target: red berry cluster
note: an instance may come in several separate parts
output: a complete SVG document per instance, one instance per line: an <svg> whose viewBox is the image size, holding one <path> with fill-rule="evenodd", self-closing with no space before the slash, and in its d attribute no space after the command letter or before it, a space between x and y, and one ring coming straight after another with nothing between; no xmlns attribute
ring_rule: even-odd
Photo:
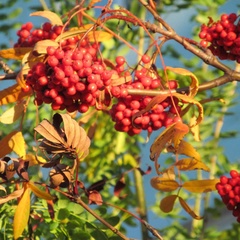
<svg viewBox="0 0 240 240"><path fill-rule="evenodd" d="M69 43L66 48L60 47L56 48L51 46L47 48L46 63L40 62L33 66L33 68L28 72L26 84L31 86L35 93L35 100L38 105L45 103L51 104L53 110L59 110L67 109L67 111L72 112L77 110L82 113L87 111L90 106L94 106L101 90L110 85L111 81L112 71L106 69L106 68L102 61L97 58L97 54L98 44L90 44L86 38L80 41L76 38L74 42L72 38L71 46ZM79 46L76 48L77 41ZM74 45L74 49L70 47Z"/></svg>
<svg viewBox="0 0 240 240"><path fill-rule="evenodd" d="M111 92L113 96L117 98L118 102L112 106L110 113L115 124L115 129L118 131L126 132L131 135L139 134L142 130L146 130L150 133L154 130L160 129L161 127L168 126L174 122L179 120L176 113L180 113L181 109L179 105L179 101L177 98L173 98L169 97L164 101L156 105L149 111L136 118L132 121L134 114L146 108L146 107L153 98L149 96L143 96L129 95L127 90L131 88L138 89L158 89L161 84L161 80L156 77L151 77L147 68L144 67L140 70L136 70L134 80L120 86L116 86L111 88ZM177 81L169 81L169 87L173 89L177 87ZM149 62L148 56L144 55L142 59L143 64ZM124 63L123 60L121 67ZM115 60L118 62L118 59Z"/></svg>
<svg viewBox="0 0 240 240"><path fill-rule="evenodd" d="M142 130L146 130L150 133L164 126L168 126L174 122L180 120L177 116L181 110L178 99L169 97L164 101L156 105L149 111L136 118L132 121L134 114L146 108L146 107L153 97L130 95L128 93L128 88L141 89L159 89L161 85L161 79L158 77L152 77L148 68L143 64L149 64L151 59L148 55L143 55L141 61L143 66L141 70L134 70L134 81L130 72L125 69L126 59L121 56L116 57L116 65L112 66L108 69L102 60L98 58L98 53L99 45L96 43L90 43L87 38L81 39L76 36L61 41L59 47L55 47L51 46L47 47L47 53L43 62L39 62L33 66L26 76L26 84L27 88L22 91L27 91L29 87L33 89L35 96L35 101L38 106L44 103L51 104L52 110L66 110L72 112L77 110L82 113L86 112L91 105L101 110L102 100L105 105L110 105L111 97L115 97L118 102L112 106L110 113L115 124L115 130L126 132L130 135L139 134ZM32 47L37 42L45 39L49 39L53 40L63 32L62 26L54 26L50 23L44 23L40 29L32 29L33 25L26 22L18 32L19 39L14 47ZM112 77L131 80L118 86L112 86ZM168 82L168 87L174 90L177 86L177 82L173 80Z"/></svg>
<svg viewBox="0 0 240 240"><path fill-rule="evenodd" d="M33 25L31 22L27 22L21 26L21 29L17 31L17 35L19 36L17 43L14 44L14 47L32 47L39 41L47 39L54 40L61 34L63 27L61 26L53 25L49 22L45 22L40 29L33 29ZM67 44L67 43L66 39L62 44L62 46Z"/></svg>
<svg viewBox="0 0 240 240"><path fill-rule="evenodd" d="M230 173L230 178L228 178L225 176L221 176L220 178L220 182L216 184L216 188L222 199L224 203L227 207L230 211L231 210L234 217L237 217L237 220L240 224L240 173L235 170L231 170Z"/></svg>
<svg viewBox="0 0 240 240"><path fill-rule="evenodd" d="M213 54L217 56L223 60L227 59L232 60L236 60L239 64L240 62L240 21L236 21L238 17L234 12L230 14L222 14L221 19L215 22L210 18L208 25L203 24L200 31L199 36L202 39L200 43L203 47L207 47L211 50ZM210 43L210 46L207 44Z"/></svg>

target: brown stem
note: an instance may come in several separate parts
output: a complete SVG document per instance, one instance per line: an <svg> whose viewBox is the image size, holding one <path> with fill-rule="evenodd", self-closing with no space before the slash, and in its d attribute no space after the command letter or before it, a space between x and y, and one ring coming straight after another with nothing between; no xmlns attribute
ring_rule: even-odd
<svg viewBox="0 0 240 240"><path fill-rule="evenodd" d="M5 73L9 74L14 73L6 63L0 58L0 66L4 71Z"/></svg>

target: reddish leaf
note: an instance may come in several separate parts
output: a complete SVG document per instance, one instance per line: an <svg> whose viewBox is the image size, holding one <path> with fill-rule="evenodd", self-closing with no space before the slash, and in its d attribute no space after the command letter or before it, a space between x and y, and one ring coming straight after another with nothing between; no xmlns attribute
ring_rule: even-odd
<svg viewBox="0 0 240 240"><path fill-rule="evenodd" d="M139 170L142 176L145 175L146 175L150 174L152 170L151 166L148 166L148 169L145 171L144 171L139 167L136 169Z"/></svg>
<svg viewBox="0 0 240 240"><path fill-rule="evenodd" d="M188 205L181 197L178 197L180 203L184 210L192 217L197 220L201 220L203 218L201 217L196 215L195 213Z"/></svg>
<svg viewBox="0 0 240 240"><path fill-rule="evenodd" d="M103 179L94 183L86 189L88 193L89 192L95 190L99 192L102 190L103 190L104 186L105 186L106 182L107 179Z"/></svg>
<svg viewBox="0 0 240 240"><path fill-rule="evenodd" d="M176 198L177 200L178 195L170 195L166 197L161 200L160 204L160 208L163 212L168 213L172 211Z"/></svg>
<svg viewBox="0 0 240 240"><path fill-rule="evenodd" d="M193 180L185 182L183 182L185 183L181 186L185 189L191 192L200 193L202 193L216 190L215 186L219 181L219 179L207 179L205 180Z"/></svg>
<svg viewBox="0 0 240 240"><path fill-rule="evenodd" d="M30 193L29 188L26 188L18 205L15 212L14 217L13 225L14 235L14 239L18 239L21 235L24 229L27 225L28 219L29 219L30 209Z"/></svg>
<svg viewBox="0 0 240 240"><path fill-rule="evenodd" d="M90 191L88 195L89 204L93 204L102 205L103 202L102 199L101 195L98 191L94 190L92 191Z"/></svg>
<svg viewBox="0 0 240 240"><path fill-rule="evenodd" d="M125 187L126 186L124 176L122 176L117 182L114 188L114 196L116 196L120 198L123 198L127 196L125 195L120 196L120 194Z"/></svg>
<svg viewBox="0 0 240 240"><path fill-rule="evenodd" d="M152 187L158 190L168 192L176 190L179 186L178 182L177 182L174 180L164 178L160 177L154 177L151 179L151 183Z"/></svg>

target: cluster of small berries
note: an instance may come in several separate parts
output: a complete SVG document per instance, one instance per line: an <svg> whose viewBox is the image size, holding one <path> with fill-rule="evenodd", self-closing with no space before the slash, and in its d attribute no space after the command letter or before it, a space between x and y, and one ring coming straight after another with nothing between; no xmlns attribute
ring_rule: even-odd
<svg viewBox="0 0 240 240"><path fill-rule="evenodd" d="M18 39L17 43L14 44L14 47L32 47L39 41L47 39L54 40L60 35L63 29L63 26L52 25L50 22L45 22L40 29L33 29L33 25L31 22L27 22L21 26L21 29L17 31ZM66 40L64 40L66 41L61 43L62 46L68 44Z"/></svg>
<svg viewBox="0 0 240 240"><path fill-rule="evenodd" d="M234 217L237 217L237 220L240 224L240 172L239 172L235 170L231 170L230 173L230 177L228 178L225 176L221 176L220 178L220 182L216 184L216 188L224 203L227 207L230 211L231 210Z"/></svg>
<svg viewBox="0 0 240 240"><path fill-rule="evenodd" d="M143 55L141 60L142 68L134 71L134 78L131 74L128 69L125 69L126 62L125 58L121 56L117 56L115 60L116 64L107 67L103 61L98 56L99 44L95 43L90 43L87 38L81 39L76 36L61 41L59 47L47 46L47 52L44 62L39 62L34 65L28 73L26 77L26 88L22 91L28 91L30 87L34 92L35 96L35 102L38 106L44 103L50 104L53 110L66 110L70 112L77 111L83 113L88 111L89 107L94 106L98 109L102 109L102 103L109 106L113 96L117 99L117 103L113 105L110 111L112 119L115 123L115 130L126 132L130 135L139 134L142 130L146 130L150 133L164 126L168 126L174 122L179 120L179 114L181 110L180 104L177 98L168 97L165 101L155 105L151 110L137 117L132 121L133 115L144 109L153 98L149 96L140 96L128 94L128 89L150 89L155 90L160 88L161 84L161 78L149 73L149 68L144 64L150 64L151 58L147 55ZM40 29L32 30L32 23L25 23L18 32L19 39L14 47L32 47L37 42L46 39L55 40L63 31L62 26L54 26L50 23L44 23ZM113 79L123 78L128 80L120 85L111 83ZM168 88L174 89L177 88L177 82L173 80L168 82Z"/></svg>
<svg viewBox="0 0 240 240"><path fill-rule="evenodd" d="M113 96L117 98L117 103L114 104L110 112L112 119L115 123L115 129L118 131L127 132L130 136L132 135L139 134L143 130L147 130L150 134L153 130L157 130L162 127L166 127L170 125L175 121L179 121L179 117L177 117L177 113L179 114L181 110L178 99L169 97L164 101L155 105L152 109L148 111L133 119L134 115L140 111L146 108L147 106L153 98L149 96L144 96L132 95L128 94L128 89L153 89L151 90L159 89L161 85L161 79L158 77L152 77L147 68L144 67L140 70L135 70L134 80L120 86L116 86L111 88L111 92ZM177 81L169 81L169 87L173 89L177 88ZM150 60L149 56L143 55L142 60L142 64L147 64ZM123 60L121 67L124 63Z"/></svg>
<svg viewBox="0 0 240 240"><path fill-rule="evenodd" d="M203 24L200 31L199 36L202 39L200 43L202 47L208 47L212 52L216 56L223 60L227 59L236 61L240 64L240 35L239 37L240 29L240 21L237 21L238 16L234 13L228 14L222 14L220 20L215 22L210 18L208 25Z"/></svg>
<svg viewBox="0 0 240 240"><path fill-rule="evenodd" d="M32 87L35 93L35 100L38 106L44 102L45 103L51 104L53 110L59 110L67 109L67 111L72 112L77 110L82 113L86 112L90 106L95 106L97 98L99 97L101 90L110 85L113 71L107 70L102 61L97 58L98 44L88 42L86 38L79 42L79 47L75 48L77 39L70 45L66 48L59 47L57 48L51 46L47 47L47 52L46 63L40 62L33 66L27 76L26 84ZM71 49L71 45L75 47Z"/></svg>

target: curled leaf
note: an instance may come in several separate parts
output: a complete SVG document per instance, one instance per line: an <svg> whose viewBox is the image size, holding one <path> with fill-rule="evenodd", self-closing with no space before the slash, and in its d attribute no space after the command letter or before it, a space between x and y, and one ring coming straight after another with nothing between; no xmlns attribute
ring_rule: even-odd
<svg viewBox="0 0 240 240"><path fill-rule="evenodd" d="M50 21L52 25L60 25L62 26L63 24L61 18L55 13L50 11L44 10L46 11L38 11L30 14L30 16L38 16L46 18Z"/></svg>
<svg viewBox="0 0 240 240"><path fill-rule="evenodd" d="M177 181L164 178L160 177L154 177L151 179L151 183L152 187L158 190L168 192L176 190L180 185L179 184Z"/></svg>
<svg viewBox="0 0 240 240"><path fill-rule="evenodd" d="M13 199L18 198L23 194L24 190L23 188L18 190L17 190L8 195L4 197L1 197L0 200L0 204L6 203L7 202Z"/></svg>
<svg viewBox="0 0 240 240"><path fill-rule="evenodd" d="M180 197L178 197L180 203L184 210L192 217L197 220L200 220L204 217L201 217L195 214L195 213L188 205L185 201L185 200Z"/></svg>
<svg viewBox="0 0 240 240"><path fill-rule="evenodd" d="M216 190L215 186L219 181L219 179L205 179L203 180L193 180L185 182L183 182L185 183L181 186L185 189L191 192L200 193L202 193Z"/></svg>
<svg viewBox="0 0 240 240"><path fill-rule="evenodd" d="M197 78L193 73L186 69L180 68L175 68L168 66L167 65L166 70L169 70L175 73L185 76L189 76L191 78L190 91L188 96L190 97L194 97L197 93L198 92L199 82Z"/></svg>
<svg viewBox="0 0 240 240"><path fill-rule="evenodd" d="M103 201L101 195L98 191L94 190L92 191L90 191L88 195L89 204L93 204L102 205Z"/></svg>
<svg viewBox="0 0 240 240"><path fill-rule="evenodd" d="M173 144L173 148L176 149L178 148L179 144L184 136L188 131L188 126L180 122L178 122L171 125L162 132L155 140L150 149L150 159L154 161L155 163L155 168L158 174L160 174L158 163L157 161L160 155L160 154L166 146L169 146L171 142Z"/></svg>
<svg viewBox="0 0 240 240"><path fill-rule="evenodd" d="M176 199L177 199L178 195L170 195L166 197L161 200L160 204L160 208L164 213L168 213L172 211L173 209L174 204Z"/></svg>

